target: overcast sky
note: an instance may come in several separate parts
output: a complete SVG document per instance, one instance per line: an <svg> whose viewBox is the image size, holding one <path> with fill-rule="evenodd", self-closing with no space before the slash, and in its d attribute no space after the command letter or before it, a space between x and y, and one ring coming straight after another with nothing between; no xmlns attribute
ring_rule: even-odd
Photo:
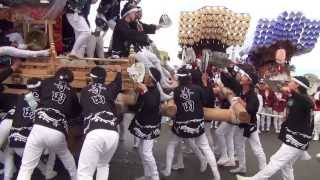
<svg viewBox="0 0 320 180"><path fill-rule="evenodd" d="M142 0L140 5L143 9L144 16L143 21L147 23L158 23L159 19L162 14L167 14L171 17L173 24L170 28L159 30L156 34L151 36L151 37L158 47L160 49L169 52L171 59L176 59L177 53L179 50L177 35L178 34L179 16L181 11L193 11L207 5L212 6L224 6L236 12L243 13L249 13L252 18L248 34L244 46L250 45L253 38L253 35L258 19L263 18L275 18L282 12L286 10L289 11L301 11L305 14L307 18L315 18L320 19L320 2L317 3L317 0L238 0ZM319 42L311 53L292 58L292 62L296 65L296 73L300 75L307 73L313 73L320 76L320 44ZM91 23L94 27L94 20L96 12L97 4L92 7L91 14L89 18L92 23ZM105 41L110 41L111 31L109 31Z"/></svg>

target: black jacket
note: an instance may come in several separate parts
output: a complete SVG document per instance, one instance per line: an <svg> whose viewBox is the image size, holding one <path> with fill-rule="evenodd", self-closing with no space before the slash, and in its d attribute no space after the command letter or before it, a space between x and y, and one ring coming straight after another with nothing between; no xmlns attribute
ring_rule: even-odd
<svg viewBox="0 0 320 180"><path fill-rule="evenodd" d="M40 102L39 107L36 111L35 120L35 124L39 124L59 131L65 133L67 133L72 119L76 118L81 112L81 107L78 101L78 99L75 91L67 82L59 80L55 78L50 78L43 81L40 92Z"/></svg>
<svg viewBox="0 0 320 180"><path fill-rule="evenodd" d="M213 91L213 86L211 85L207 87L202 87L203 93L205 97L204 98L204 107L209 108L215 108L215 104L216 98ZM213 123L213 121L211 121L215 119L205 119L209 121L206 122Z"/></svg>
<svg viewBox="0 0 320 180"><path fill-rule="evenodd" d="M191 138L201 136L204 132L204 115L203 108L205 100L205 95L203 94L203 90L198 85L189 85L177 87L174 91L174 100L177 106L176 118L174 122L172 130L178 136L184 138Z"/></svg>
<svg viewBox="0 0 320 180"><path fill-rule="evenodd" d="M244 128L244 136L246 137L250 137L251 133L256 131L257 129L257 120L256 115L258 111L259 107L259 101L257 95L252 87L246 94L241 94L240 98L241 97L244 102L245 100L246 106L246 110L249 114L251 119L249 124L239 124L240 128Z"/></svg>
<svg viewBox="0 0 320 180"><path fill-rule="evenodd" d="M97 10L97 16L95 22L96 22L96 26L100 28L104 31L107 31L109 27L107 21L108 21L112 19L116 21L118 21L120 13L120 6L121 0L102 0L99 5L98 9Z"/></svg>
<svg viewBox="0 0 320 180"><path fill-rule="evenodd" d="M11 46L12 43L11 43L9 38L4 34L6 33L0 32L0 47L3 46ZM0 25L2 25L1 23Z"/></svg>
<svg viewBox="0 0 320 180"><path fill-rule="evenodd" d="M16 107L15 109L16 104L16 102L14 102L14 104L15 106L14 106L8 110L8 112L1 118L1 122L2 121L6 119L9 120L13 120L15 115Z"/></svg>
<svg viewBox="0 0 320 180"><path fill-rule="evenodd" d="M1 83L9 77L13 72L12 68L10 66L6 66L8 67L5 67L1 69L0 70L0 83Z"/></svg>
<svg viewBox="0 0 320 180"><path fill-rule="evenodd" d="M130 23L130 27L133 29L138 30L138 24L142 25L143 29L143 33L146 34L155 34L156 32L156 30L157 26L153 24L147 24L143 23L140 21L138 22L134 22Z"/></svg>
<svg viewBox="0 0 320 180"><path fill-rule="evenodd" d="M110 20L116 17L120 18L119 17L120 13L120 6L121 0L102 0L99 5L98 10L97 8L97 13L101 14L107 19L105 20Z"/></svg>
<svg viewBox="0 0 320 180"><path fill-rule="evenodd" d="M204 107L211 108L215 108L215 105L216 99L215 95L213 91L213 86L211 85L212 86L204 87L202 88L204 92L205 93L203 93L205 97L204 100L205 100L204 103Z"/></svg>
<svg viewBox="0 0 320 180"><path fill-rule="evenodd" d="M90 13L91 8L92 0L87 0L85 4L83 9L83 13L84 17L88 18L88 17Z"/></svg>
<svg viewBox="0 0 320 180"><path fill-rule="evenodd" d="M65 8L66 13L74 13L78 12L79 15L86 16L87 12L88 13L86 8L87 8L86 6L88 5L88 1L90 1L90 6L91 4L91 0L68 0Z"/></svg>
<svg viewBox="0 0 320 180"><path fill-rule="evenodd" d="M159 90L155 87L153 88L148 88L148 91L144 94L139 96L137 103L135 107L135 117L132 121L129 127L130 132L135 136L140 138L143 139L152 139L156 138L160 136L161 121L160 108L160 94Z"/></svg>
<svg viewBox="0 0 320 180"><path fill-rule="evenodd" d="M5 33L1 32L1 28L0 31L0 47L3 46L11 46L11 44L12 44L10 40L6 35ZM1 55L0 53L0 65L4 65L11 64L11 63L13 59L11 56L5 55ZM5 26L5 24L0 23L0 26L2 28L1 26Z"/></svg>
<svg viewBox="0 0 320 180"><path fill-rule="evenodd" d="M116 52L119 52L120 55L126 57L129 55L130 45L134 45L135 49L135 51L139 51L141 47L148 46L150 43L148 36L143 32L140 32L130 26L130 24L123 19L120 19L117 23L114 30L113 35L112 41L113 47L112 45L112 50Z"/></svg>
<svg viewBox="0 0 320 180"><path fill-rule="evenodd" d="M115 106L115 101L118 95L122 88L122 82L121 73L118 73L114 81L108 85L99 83L94 83L82 89L80 99L80 103L83 109L83 115L86 126L85 130L85 134L86 134L95 129L104 129L117 131L117 127L118 123L117 114Z"/></svg>
<svg viewBox="0 0 320 180"><path fill-rule="evenodd" d="M234 92L236 96L240 96L241 92L241 88L242 89L240 84L238 80L237 82L236 76L235 78L231 73L228 73L222 72L220 78L221 76L221 80L224 86L230 89Z"/></svg>
<svg viewBox="0 0 320 180"><path fill-rule="evenodd" d="M25 95L19 95L17 103L15 113L13 120L12 129L11 127L9 138L9 143L10 147L17 148L24 148L27 141L27 139L30 133L33 126L35 112L33 111L29 105L25 100Z"/></svg>
<svg viewBox="0 0 320 180"><path fill-rule="evenodd" d="M287 119L282 125L281 131L279 137L280 140L284 143L290 146L303 150L307 150L310 142L312 138L313 128L314 130L312 114L313 110L313 104L310 98L306 95L304 95L293 92L291 97L289 99L287 104L288 108L288 112Z"/></svg>
<svg viewBox="0 0 320 180"><path fill-rule="evenodd" d="M227 99L222 99L220 100L219 101L219 107L222 109L229 109L231 105L230 104L229 100Z"/></svg>

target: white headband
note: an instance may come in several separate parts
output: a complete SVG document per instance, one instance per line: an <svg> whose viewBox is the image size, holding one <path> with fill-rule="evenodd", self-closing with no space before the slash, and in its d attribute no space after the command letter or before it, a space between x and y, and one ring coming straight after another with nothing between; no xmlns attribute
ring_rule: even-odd
<svg viewBox="0 0 320 180"><path fill-rule="evenodd" d="M252 79L249 75L249 73L248 75L245 71L241 70L240 73L245 76L252 81Z"/></svg>
<svg viewBox="0 0 320 180"><path fill-rule="evenodd" d="M37 88L41 86L41 81L39 81L35 84L28 84L27 87L26 85L27 89L32 89Z"/></svg>
<svg viewBox="0 0 320 180"><path fill-rule="evenodd" d="M187 73L189 74L176 74L177 77L182 77L191 76L191 73Z"/></svg>
<svg viewBox="0 0 320 180"><path fill-rule="evenodd" d="M191 73L183 74L181 74L177 73L176 76L178 77L182 77L191 76ZM186 64L185 67L185 69L190 70L192 70L192 65L190 64Z"/></svg>
<svg viewBox="0 0 320 180"><path fill-rule="evenodd" d="M135 8L131 9L125 13L122 17L125 17L129 14L133 12L138 12L140 10L138 8Z"/></svg>
<svg viewBox="0 0 320 180"><path fill-rule="evenodd" d="M234 71L238 73L238 72L242 75L246 76L248 78L252 81L252 79L249 75L248 73L247 73L239 67L238 66L234 66Z"/></svg>
<svg viewBox="0 0 320 180"><path fill-rule="evenodd" d="M90 72L90 77L94 78L98 78L99 77L95 75L91 73Z"/></svg>
<svg viewBox="0 0 320 180"><path fill-rule="evenodd" d="M291 79L296 82L298 84L306 89L309 89L309 87L301 81L295 78Z"/></svg>

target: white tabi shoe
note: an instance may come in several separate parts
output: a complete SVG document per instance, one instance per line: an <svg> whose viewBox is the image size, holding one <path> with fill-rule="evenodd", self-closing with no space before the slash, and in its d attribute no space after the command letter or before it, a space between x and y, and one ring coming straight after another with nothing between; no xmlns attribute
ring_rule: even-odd
<svg viewBox="0 0 320 180"><path fill-rule="evenodd" d="M245 177L240 175L236 175L237 180L251 180L251 178L249 177Z"/></svg>
<svg viewBox="0 0 320 180"><path fill-rule="evenodd" d="M183 170L185 168L184 165L185 164L175 164L172 166L172 170L178 171L179 170Z"/></svg>
<svg viewBox="0 0 320 180"><path fill-rule="evenodd" d="M236 166L236 162L231 160L230 160L224 164L222 165L225 167L235 167Z"/></svg>
<svg viewBox="0 0 320 180"><path fill-rule="evenodd" d="M316 157L319 162L320 162L320 153L316 154Z"/></svg>
<svg viewBox="0 0 320 180"><path fill-rule="evenodd" d="M238 168L230 170L230 173L237 174L245 174L247 172L246 168L244 168L238 167Z"/></svg>
<svg viewBox="0 0 320 180"><path fill-rule="evenodd" d="M217 163L219 166L224 166L229 160L230 159L224 158L220 158Z"/></svg>
<svg viewBox="0 0 320 180"><path fill-rule="evenodd" d="M164 177L169 177L171 174L172 173L167 170L162 170L161 173Z"/></svg>

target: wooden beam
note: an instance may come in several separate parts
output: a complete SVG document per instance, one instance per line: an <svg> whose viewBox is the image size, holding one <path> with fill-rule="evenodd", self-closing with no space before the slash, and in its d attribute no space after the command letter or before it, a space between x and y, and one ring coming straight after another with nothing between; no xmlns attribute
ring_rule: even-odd
<svg viewBox="0 0 320 180"><path fill-rule="evenodd" d="M105 58L86 58L88 57L76 59L72 59L66 56L58 56L57 59L73 60L74 61L80 60L91 61L99 61L113 63L129 63L129 60L124 58L117 59Z"/></svg>
<svg viewBox="0 0 320 180"><path fill-rule="evenodd" d="M25 89L8 88L5 88L2 93L9 94L19 94L17 95L22 94L23 94L29 91Z"/></svg>
<svg viewBox="0 0 320 180"><path fill-rule="evenodd" d="M57 53L55 48L54 37L53 32L54 34L53 28L53 24L48 24L48 33L49 37L50 53L50 65L49 72L50 74L54 74L56 70L56 61Z"/></svg>
<svg viewBox="0 0 320 180"><path fill-rule="evenodd" d="M53 25L56 24L55 20L35 20L21 21L19 20L14 23L20 23L34 25L41 25L46 24L51 25L49 24Z"/></svg>

